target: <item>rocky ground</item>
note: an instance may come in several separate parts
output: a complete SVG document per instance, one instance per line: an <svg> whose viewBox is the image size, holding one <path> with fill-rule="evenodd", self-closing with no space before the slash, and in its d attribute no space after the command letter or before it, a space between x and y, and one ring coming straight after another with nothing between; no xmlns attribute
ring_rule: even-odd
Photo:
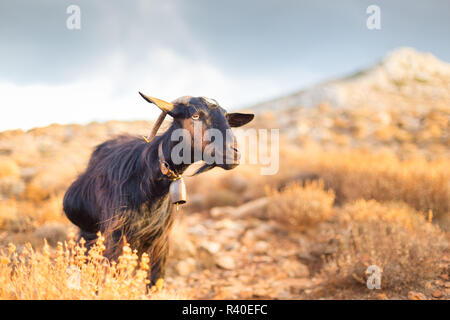
<svg viewBox="0 0 450 320"><path fill-rule="evenodd" d="M187 298L202 299L410 299L414 300L431 299L450 299L450 283L448 273L443 273L433 281L428 281L420 292L403 288L397 291L369 290L364 284L330 290L320 273L323 256L333 252L327 252L329 247L319 244L311 234L287 232L284 227L260 214L267 202L267 198L262 198L238 207L217 207L202 213L184 213L182 209L178 214L178 220L172 233L175 246L170 258L165 284L167 289L175 289ZM442 258L442 270L450 270L450 254Z"/></svg>

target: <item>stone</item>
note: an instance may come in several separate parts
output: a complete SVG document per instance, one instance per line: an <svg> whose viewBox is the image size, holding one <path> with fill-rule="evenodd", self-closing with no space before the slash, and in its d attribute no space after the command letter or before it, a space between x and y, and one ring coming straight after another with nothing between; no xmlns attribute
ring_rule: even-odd
<svg viewBox="0 0 450 320"><path fill-rule="evenodd" d="M227 270L231 270L235 269L236 265L235 266L235 261L231 256L221 255L216 258L216 265L223 269Z"/></svg>
<svg viewBox="0 0 450 320"><path fill-rule="evenodd" d="M269 244L265 241L260 240L262 241L257 241L254 246L254 248L253 248L255 253L262 254L267 253L267 252L269 249Z"/></svg>
<svg viewBox="0 0 450 320"><path fill-rule="evenodd" d="M408 291L408 299L411 300L426 300L426 298L424 294L419 292L410 291L409 293Z"/></svg>
<svg viewBox="0 0 450 320"><path fill-rule="evenodd" d="M386 300L388 299L386 294L385 293L381 293L377 295L377 299L380 300Z"/></svg>
<svg viewBox="0 0 450 320"><path fill-rule="evenodd" d="M438 286L443 286L443 281L441 280L435 280L435 284Z"/></svg>
<svg viewBox="0 0 450 320"><path fill-rule="evenodd" d="M218 253L221 247L221 246L219 243L210 241L202 241L200 244L200 248L201 248L214 255L214 254Z"/></svg>
<svg viewBox="0 0 450 320"><path fill-rule="evenodd" d="M187 276L192 273L195 269L195 260L192 258L187 258L187 259L180 261L176 266L176 270L180 276Z"/></svg>
<svg viewBox="0 0 450 320"><path fill-rule="evenodd" d="M268 197L264 197L246 203L236 208L235 209L232 214L237 217L251 216L260 217L265 217L266 215L266 209L269 203L269 199Z"/></svg>
<svg viewBox="0 0 450 320"><path fill-rule="evenodd" d="M232 215L235 208L231 206L226 206L224 207L213 207L210 211L211 216L215 218L230 216Z"/></svg>
<svg viewBox="0 0 450 320"><path fill-rule="evenodd" d="M288 260L283 261L280 269L288 274L289 277L297 277L301 278L305 277L309 277L310 274L307 266L295 260L291 259L286 259Z"/></svg>

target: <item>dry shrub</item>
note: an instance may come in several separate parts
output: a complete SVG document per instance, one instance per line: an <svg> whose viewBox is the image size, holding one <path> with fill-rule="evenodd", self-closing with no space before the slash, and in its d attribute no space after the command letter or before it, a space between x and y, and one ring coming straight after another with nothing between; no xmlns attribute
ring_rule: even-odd
<svg viewBox="0 0 450 320"><path fill-rule="evenodd" d="M15 161L9 158L5 157L0 157L0 179L7 177L12 177L16 178L20 177L20 170L19 166L15 163Z"/></svg>
<svg viewBox="0 0 450 320"><path fill-rule="evenodd" d="M373 200L369 201L361 200L344 206L336 227L331 230L331 238L335 244L335 253L329 258L322 271L328 285L341 288L346 285L359 284L365 286L367 278L366 271L370 265L377 265L381 270L381 288L394 290L407 287L422 285L424 280L431 279L441 271L438 264L447 245L443 234L438 227L432 224L420 213L404 204L392 203L381 204Z"/></svg>
<svg viewBox="0 0 450 320"><path fill-rule="evenodd" d="M50 253L50 247L45 243L41 252L34 251L31 245L26 245L19 253L13 244L9 244L8 250L0 252L0 299L144 299L159 298L159 294L152 290L147 289L148 282L147 277L149 270L149 258L145 254L140 258L126 243L123 248L123 253L116 262L109 263L102 255L105 248L103 243L104 239L100 234L99 239L87 255L83 240L78 245L72 239L64 243L59 242L54 253ZM163 298L177 297L162 293Z"/></svg>
<svg viewBox="0 0 450 320"><path fill-rule="evenodd" d="M67 239L68 224L66 224L55 222L48 222L40 226L33 232L33 236L38 239L39 239L42 244L42 240L46 240L50 246L55 247L57 246L58 242L61 242Z"/></svg>
<svg viewBox="0 0 450 320"><path fill-rule="evenodd" d="M14 160L6 157L0 157L0 198L9 198L14 196L18 196L23 190L25 186L21 178L21 172L19 167Z"/></svg>
<svg viewBox="0 0 450 320"><path fill-rule="evenodd" d="M39 202L47 199L51 197L65 192L65 191L76 176L75 167L60 160L55 160L53 164L39 168L38 173L33 176L31 180L27 185L23 196L28 200Z"/></svg>
<svg viewBox="0 0 450 320"><path fill-rule="evenodd" d="M314 226L321 222L328 220L333 215L334 192L331 190L324 190L324 185L323 181L306 181L304 185L300 183L293 183L289 185L280 192L275 190L271 192L268 210L270 217L280 222L290 229L302 231Z"/></svg>
<svg viewBox="0 0 450 320"><path fill-rule="evenodd" d="M44 201L37 203L31 203L34 207L32 211L25 213L28 215L39 225L43 224L49 221L54 221L67 222L67 219L64 214L62 206L63 202L62 196L51 196L50 198Z"/></svg>
<svg viewBox="0 0 450 320"><path fill-rule="evenodd" d="M16 198L22 194L22 193L25 189L25 184L20 178L10 177L6 177L4 178L0 178L0 199L3 198Z"/></svg>
<svg viewBox="0 0 450 320"><path fill-rule="evenodd" d="M418 157L402 161L392 153L371 154L360 151L344 153L331 153L320 155L317 160L316 173L325 180L326 185L336 191L336 200L341 203L361 198L372 199L383 202L390 201L403 201L417 210L427 212L431 210L438 221L443 220L450 212L450 161L446 159L431 161Z"/></svg>
<svg viewBox="0 0 450 320"><path fill-rule="evenodd" d="M18 207L16 201L12 200L4 200L0 201L0 229L9 229L10 226L13 221L17 219Z"/></svg>
<svg viewBox="0 0 450 320"><path fill-rule="evenodd" d="M0 200L0 230L4 230L10 232L24 232L32 230L32 220L30 217L26 216L20 214L20 204L14 200Z"/></svg>

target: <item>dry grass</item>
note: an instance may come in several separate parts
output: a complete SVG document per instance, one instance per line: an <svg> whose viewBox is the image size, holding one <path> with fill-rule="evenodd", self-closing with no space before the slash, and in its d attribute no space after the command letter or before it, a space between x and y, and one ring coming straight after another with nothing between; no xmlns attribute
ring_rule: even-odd
<svg viewBox="0 0 450 320"><path fill-rule="evenodd" d="M72 239L64 243L58 242L57 246L53 253L46 242L41 252L37 252L28 244L19 252L13 244L9 245L7 250L0 253L0 280L2 284L0 288L0 299L137 299L170 298L181 298L169 293L156 293L160 288L153 287L151 291L147 289L148 282L147 278L149 270L149 257L145 254L139 259L136 253L126 243L123 248L123 253L116 262L109 263L102 254L105 249L102 235L87 255L83 241L77 245ZM161 288L162 283L156 285Z"/></svg>
<svg viewBox="0 0 450 320"><path fill-rule="evenodd" d="M406 160L402 160L392 152L386 151L377 153L360 150L327 151L314 151L302 153L298 158L299 170L306 170L315 174L324 180L326 187L334 190L336 194L336 203L341 204L361 198L368 199L374 199L381 202L398 201L404 202L417 210L425 212L432 211L436 222L445 228L449 228L447 224L450 213L450 163L449 159L427 160L423 157L417 156Z"/></svg>
<svg viewBox="0 0 450 320"><path fill-rule="evenodd" d="M187 258L198 259L194 265L208 273L214 263L195 254L195 242L203 237L202 228L209 229L214 220L209 209L219 206L237 206L266 195L266 189L271 189L271 202L264 214L228 218L260 227L279 224L290 238L302 237L302 249L323 245L319 251L327 254L328 259L318 272L332 288L354 287L365 288L367 265L376 264L383 269L382 287L391 290L413 287L418 291L423 290L423 281L432 278L441 271L440 263L446 244L439 229L450 230L450 178L448 108L421 113L412 109L403 113L391 111L366 113L362 110L342 110L331 108L299 109L288 116L296 130L292 139L287 137L291 127L277 123L284 116L260 117L254 122L261 127L285 128L287 133L280 137L280 170L275 176L260 176L259 166L243 165L232 171L213 170L197 177L188 178L188 205L180 212L201 217L188 246L187 231L176 233L172 254L173 266ZM93 146L112 136L124 132L142 135L148 133L149 123L110 123L82 126L52 126L24 132L0 132L0 248L4 248L0 264L1 298L22 299L123 299L164 297L165 291L157 294L146 292L141 261L126 247L121 265L105 265L98 250L87 256L80 254L84 249L71 242L56 244L64 239L70 224L61 212L62 197L69 183L84 169ZM251 256L253 248L247 246L238 232L228 239L219 231L211 240L245 249L239 258ZM202 278L190 281L190 274L177 284L178 289L192 284L192 296L199 296ZM81 291L68 287L67 280L71 277L67 270L78 270L81 275ZM6 246L10 242L23 249L11 251L14 246ZM434 224L427 223L430 210ZM260 248L258 255L271 255ZM279 240L264 245L276 247ZM49 245L40 248L47 237ZM167 297L180 298L169 292ZM305 183L307 179L319 179Z"/></svg>
<svg viewBox="0 0 450 320"><path fill-rule="evenodd" d="M10 158L4 157L0 157L0 179L8 177L12 177L15 178L20 177L20 168L16 163L15 161Z"/></svg>
<svg viewBox="0 0 450 320"><path fill-rule="evenodd" d="M322 269L322 274L326 280L327 285L336 289L351 285L359 284L360 287L365 287L367 278L366 269L373 264L381 269L381 288L399 291L412 287L423 287L424 281L432 279L445 270L440 270L439 264L443 254L448 245L441 230L430 222L420 213L404 204L394 203L381 204L373 200L369 201L359 200L343 207L338 218L338 222L329 232L328 239L334 239L335 252Z"/></svg>
<svg viewBox="0 0 450 320"><path fill-rule="evenodd" d="M334 192L331 190L325 191L323 181L306 181L305 185L298 183L294 183L289 185L280 192L273 190L272 192L268 210L270 214L271 218L281 223L287 227L299 231L308 229L313 227L319 223L330 219L333 213L332 207L334 202Z"/></svg>

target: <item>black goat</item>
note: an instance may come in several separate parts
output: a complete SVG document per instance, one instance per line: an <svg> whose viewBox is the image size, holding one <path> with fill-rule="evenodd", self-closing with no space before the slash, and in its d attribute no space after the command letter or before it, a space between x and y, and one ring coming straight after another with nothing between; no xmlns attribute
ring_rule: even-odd
<svg viewBox="0 0 450 320"><path fill-rule="evenodd" d="M241 126L253 120L254 114L228 113L214 100L201 97L182 97L171 103L143 95L147 101L155 104L172 117L173 121L168 130L150 141L137 137L123 136L107 141L97 146L90 159L86 171L75 180L65 194L63 205L66 215L80 230L80 236L86 240L88 247L95 242L99 231L105 236L105 256L111 260L116 259L120 254L124 238L140 254L145 252L149 254L151 266L151 285L164 275L164 270L168 252L168 235L173 222L172 204L169 200L169 187L173 180L161 164L161 157L167 169L179 177L194 160L194 154L199 151L203 154L207 145L203 135L207 129L217 129L225 136L231 132L230 127ZM179 163L171 158L172 148L180 141L172 141L172 133L177 129L185 129L190 135L190 162ZM223 151L221 160L204 166L202 170L218 166L228 170L238 165L238 152L234 135L231 142L223 138ZM203 129L200 134L194 132L194 124L201 123ZM195 138L202 143L194 143ZM230 163L230 153L233 159Z"/></svg>

